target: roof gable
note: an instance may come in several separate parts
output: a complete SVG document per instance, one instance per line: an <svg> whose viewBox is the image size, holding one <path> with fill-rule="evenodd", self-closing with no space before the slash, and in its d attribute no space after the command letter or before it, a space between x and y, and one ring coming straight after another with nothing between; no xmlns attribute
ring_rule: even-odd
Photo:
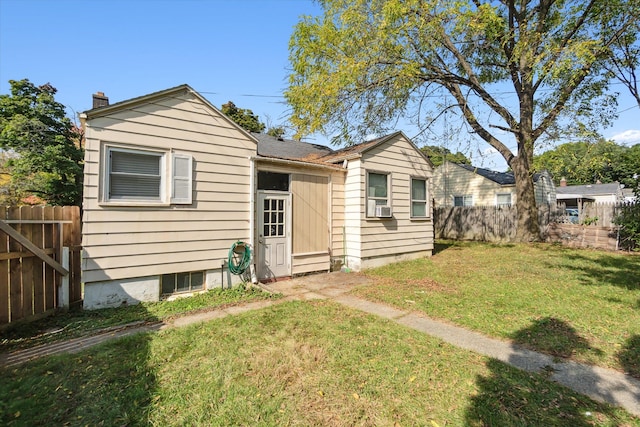
<svg viewBox="0 0 640 427"><path fill-rule="evenodd" d="M391 134L358 144L337 150L323 158L322 161L333 163L336 163L353 158L358 157L367 152L394 139L399 136L401 137L412 146L415 151L433 168L433 165L429 158L401 131L398 131Z"/></svg>
<svg viewBox="0 0 640 427"><path fill-rule="evenodd" d="M187 84L183 84L178 86L144 95L86 111L82 113L88 120L104 116L139 105L152 102L159 99L184 94L189 94L193 96L206 107L225 120L255 143L257 143L257 139L250 133L245 130L218 109L205 98Z"/></svg>

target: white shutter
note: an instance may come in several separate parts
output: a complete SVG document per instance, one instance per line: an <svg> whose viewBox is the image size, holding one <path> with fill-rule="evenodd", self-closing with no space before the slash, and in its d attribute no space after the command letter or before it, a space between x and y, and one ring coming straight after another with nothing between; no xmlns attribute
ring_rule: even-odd
<svg viewBox="0 0 640 427"><path fill-rule="evenodd" d="M192 204L192 166L193 160L191 155L173 153L171 162L172 166L171 175L171 204Z"/></svg>

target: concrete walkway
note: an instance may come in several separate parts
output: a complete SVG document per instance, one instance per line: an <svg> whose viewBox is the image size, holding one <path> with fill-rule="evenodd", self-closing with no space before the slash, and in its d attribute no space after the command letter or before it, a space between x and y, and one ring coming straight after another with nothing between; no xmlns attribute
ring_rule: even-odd
<svg viewBox="0 0 640 427"><path fill-rule="evenodd" d="M529 372L547 372L552 380L596 400L625 408L630 413L640 416L640 381L616 371L569 361L560 361L556 358L522 348L509 342L491 338L450 324L430 319L423 315L397 309L390 306L361 299L347 294L353 287L367 282L365 276L338 272L304 277L262 285L265 290L285 295L284 299L273 301L263 301L176 318L170 323L140 324L104 331L100 334L59 343L49 344L8 354L0 354L0 366L14 366L37 357L55 354L76 352L110 339L135 333L189 325L261 308L292 300L331 299L348 307L379 316L438 338L451 344L498 360Z"/></svg>

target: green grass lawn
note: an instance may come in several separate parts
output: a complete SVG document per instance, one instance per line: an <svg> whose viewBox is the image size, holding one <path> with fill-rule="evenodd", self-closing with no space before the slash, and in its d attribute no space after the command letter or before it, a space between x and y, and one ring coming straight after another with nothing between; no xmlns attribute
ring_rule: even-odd
<svg viewBox="0 0 640 427"><path fill-rule="evenodd" d="M527 426L637 426L640 421L622 410L598 403L546 380L543 375L522 372L496 361L446 344L439 340L386 320L355 311L330 301L306 301L285 303L188 327L132 336L109 342L76 355L43 358L12 369L0 369L0 425L87 425L222 426L235 425L258 426Z"/></svg>
<svg viewBox="0 0 640 427"><path fill-rule="evenodd" d="M101 329L119 326L135 322L156 322L166 320L172 317L260 300L281 298L280 295L269 294L252 287L237 286L232 289L223 290L218 288L186 298L182 298L171 301L165 301L98 310L77 310L58 314L30 322L23 322L0 331L0 351L5 352L19 348L31 347L40 344L82 336L96 332Z"/></svg>
<svg viewBox="0 0 640 427"><path fill-rule="evenodd" d="M569 249L554 245L499 245L471 242L441 242L432 258L388 265L365 272L376 281L375 286L361 287L355 293L361 297L424 313L432 317L446 320L492 336L515 341L526 347L562 357L621 370L640 378L640 256L599 251Z"/></svg>

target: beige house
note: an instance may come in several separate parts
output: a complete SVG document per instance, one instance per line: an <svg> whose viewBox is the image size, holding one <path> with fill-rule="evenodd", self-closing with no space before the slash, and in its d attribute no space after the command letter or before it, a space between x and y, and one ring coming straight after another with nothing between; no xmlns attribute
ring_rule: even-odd
<svg viewBox="0 0 640 427"><path fill-rule="evenodd" d="M433 227L430 202L432 166L410 140L400 132L337 152L322 146L246 133L188 85L184 85L111 105L103 100L81 116L85 128L86 146L83 216L83 273L85 308L99 308L159 299L220 286L225 279L224 264L233 243L240 240L252 245L257 280L268 280L345 267L357 270L402 259L430 256L433 248Z"/></svg>
<svg viewBox="0 0 640 427"><path fill-rule="evenodd" d="M516 191L514 174L507 172L498 172L468 165L446 162L435 169L433 181L433 197L435 206L511 206L516 204ZM536 201L538 205L547 204L555 206L556 200L556 191L550 174L545 171L533 176Z"/></svg>

